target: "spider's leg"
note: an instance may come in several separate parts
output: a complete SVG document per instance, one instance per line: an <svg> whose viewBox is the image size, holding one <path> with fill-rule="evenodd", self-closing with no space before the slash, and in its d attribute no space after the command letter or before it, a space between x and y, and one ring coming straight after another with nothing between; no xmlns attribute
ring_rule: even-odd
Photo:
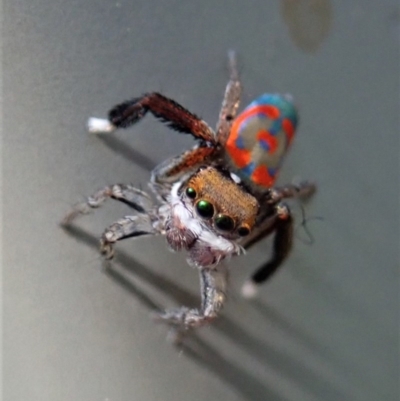
<svg viewBox="0 0 400 401"><path fill-rule="evenodd" d="M174 309L169 309L157 315L157 319L161 320L171 325L175 333L177 339L190 329L202 326L208 323L216 318L221 310L226 299L227 279L228 271L224 265L220 265L218 269L204 269L200 270L201 291L201 309L190 309L185 307Z"/></svg>
<svg viewBox="0 0 400 401"><path fill-rule="evenodd" d="M241 86L237 65L236 56L235 52L232 51L228 53L229 79L226 89L217 125L217 139L220 144L224 145L229 135L233 119L235 118L240 104Z"/></svg>
<svg viewBox="0 0 400 401"><path fill-rule="evenodd" d="M155 168L152 172L150 185L157 195L159 195L164 201L169 194L173 183L177 182L181 177L204 164L208 164L216 155L218 151L218 148L202 146L186 151L179 155L166 160Z"/></svg>
<svg viewBox="0 0 400 401"><path fill-rule="evenodd" d="M114 255L113 244L120 240L145 235L154 235L160 233L157 229L153 227L151 216L144 214L140 214L133 216L125 216L124 218L120 219L108 227L103 234L100 241L100 249L107 259L111 259Z"/></svg>
<svg viewBox="0 0 400 401"><path fill-rule="evenodd" d="M92 196L88 197L86 201L78 204L66 215L62 222L63 225L67 225L80 215L89 213L92 209L100 207L108 198L111 198L123 202L140 213L146 213L152 209L153 205L152 201L148 194L130 185L120 184L114 184L116 185L107 186L93 194Z"/></svg>
<svg viewBox="0 0 400 401"><path fill-rule="evenodd" d="M109 112L108 120L93 118L89 119L88 124L89 131L93 133L106 132L111 132L118 128L126 128L134 124L144 117L148 110L157 118L166 123L171 128L181 133L191 134L196 138L207 142L216 143L215 134L208 124L176 102L158 93L154 92L145 94L141 97L130 100L115 106Z"/></svg>
<svg viewBox="0 0 400 401"><path fill-rule="evenodd" d="M280 187L271 188L266 195L264 201L273 207L274 213L270 216L266 216L260 227L243 242L243 246L248 249L261 239L275 232L273 247L273 253L271 259L259 268L253 275L244 285L242 289L242 295L248 298L255 296L258 285L269 279L282 264L288 255L292 247L293 229L293 220L288 206L282 203L282 199L289 198L301 198L306 199L311 196L316 190L316 185L311 182L305 181L297 185L291 184Z"/></svg>
<svg viewBox="0 0 400 401"><path fill-rule="evenodd" d="M269 279L282 264L288 255L292 247L293 229L293 220L287 205L279 203L275 207L275 214L272 219L272 224L268 226L267 230L261 231L259 238L254 240L257 240L273 232L275 233L273 244L273 253L271 259L262 265L242 287L242 295L247 298L251 298L255 296L257 292L257 286ZM248 246L250 246L257 241L252 241Z"/></svg>
<svg viewBox="0 0 400 401"><path fill-rule="evenodd" d="M270 189L267 194L266 199L267 203L275 204L286 198L301 198L306 199L313 195L316 190L316 186L314 182L304 181L298 184L290 184L280 187L275 187Z"/></svg>
<svg viewBox="0 0 400 401"><path fill-rule="evenodd" d="M213 158L215 156L218 149L211 147L197 147L186 151L179 155L169 159L157 166L152 173L151 181L155 183L159 183L176 182L181 176L202 165L207 165Z"/></svg>

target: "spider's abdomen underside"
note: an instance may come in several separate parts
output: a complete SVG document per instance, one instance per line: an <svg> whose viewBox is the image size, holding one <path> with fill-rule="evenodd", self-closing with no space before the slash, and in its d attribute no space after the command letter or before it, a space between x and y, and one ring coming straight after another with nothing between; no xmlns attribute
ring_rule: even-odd
<svg viewBox="0 0 400 401"><path fill-rule="evenodd" d="M276 94L264 94L252 102L234 121L226 145L226 152L233 166L241 177L250 181L258 186L268 188L273 186L285 155L292 141L296 128L298 119L296 110L289 97Z"/></svg>

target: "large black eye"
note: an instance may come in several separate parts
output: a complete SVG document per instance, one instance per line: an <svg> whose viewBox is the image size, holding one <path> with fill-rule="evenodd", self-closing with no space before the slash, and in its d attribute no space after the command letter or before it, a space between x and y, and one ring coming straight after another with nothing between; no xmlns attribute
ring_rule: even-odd
<svg viewBox="0 0 400 401"><path fill-rule="evenodd" d="M197 194L194 188L190 187L189 186L186 190L186 194L189 198L193 199L195 198Z"/></svg>
<svg viewBox="0 0 400 401"><path fill-rule="evenodd" d="M196 208L199 215L204 218L210 218L212 217L214 213L214 209L213 205L209 202L205 200L201 200L196 204Z"/></svg>
<svg viewBox="0 0 400 401"><path fill-rule="evenodd" d="M232 218L227 215L222 214L218 214L215 218L215 224L218 229L225 231L232 231L234 228L234 222Z"/></svg>
<svg viewBox="0 0 400 401"><path fill-rule="evenodd" d="M250 232L249 228L245 226L241 226L240 228L239 226L237 233L238 231L239 236L247 236Z"/></svg>

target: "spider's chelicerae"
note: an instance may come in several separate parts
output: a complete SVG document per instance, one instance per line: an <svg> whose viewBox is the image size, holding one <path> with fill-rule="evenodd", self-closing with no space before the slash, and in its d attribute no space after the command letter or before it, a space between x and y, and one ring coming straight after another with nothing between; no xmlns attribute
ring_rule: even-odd
<svg viewBox="0 0 400 401"><path fill-rule="evenodd" d="M268 279L277 269L288 255L292 246L293 220L290 210L282 199L293 197L307 197L315 191L315 185L306 181L298 185L274 186L283 158L293 139L298 119L296 110L289 95L265 94L256 99L237 117L241 87L234 53L229 53L230 78L225 93L216 130L212 130L208 124L176 102L158 93L149 93L118 105L111 109L108 119L91 118L88 122L88 130L93 133L107 133L119 128L127 128L136 123L149 112L176 131L191 135L198 141L193 148L162 163L153 170L149 184L156 197L156 202L146 193L130 185L118 184L105 187L74 208L65 218L64 223L69 223L77 216L100 206L108 197L123 202L132 208L133 213L108 226L101 238L101 250L107 258L113 258L113 244L122 239L144 235L164 235L170 248L176 251L185 250L188 255L188 263L199 270L201 283L201 306L198 310L184 307L164 311L158 316L181 332L203 325L218 316L226 298L227 269L222 261L228 257L241 254L267 235L274 234L272 255L269 260L261 265L242 288L243 295L249 297L254 296L258 285Z"/></svg>

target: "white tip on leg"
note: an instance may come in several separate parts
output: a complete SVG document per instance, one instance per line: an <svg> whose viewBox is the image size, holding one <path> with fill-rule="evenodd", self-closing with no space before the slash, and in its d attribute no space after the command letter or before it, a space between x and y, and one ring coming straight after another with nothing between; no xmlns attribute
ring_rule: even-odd
<svg viewBox="0 0 400 401"><path fill-rule="evenodd" d="M294 96L291 94L289 93L287 93L282 96L288 101L292 103L294 103Z"/></svg>
<svg viewBox="0 0 400 401"><path fill-rule="evenodd" d="M245 282L242 287L241 292L242 297L246 299L251 299L255 298L258 292L258 287L253 281L249 280Z"/></svg>
<svg viewBox="0 0 400 401"><path fill-rule="evenodd" d="M90 134L91 133L109 133L113 132L116 128L113 124L111 124L109 120L105 119L95 118L89 118L87 124L87 128Z"/></svg>
<svg viewBox="0 0 400 401"><path fill-rule="evenodd" d="M228 52L228 59L230 63L234 64L236 61L236 51L232 49L231 48Z"/></svg>

